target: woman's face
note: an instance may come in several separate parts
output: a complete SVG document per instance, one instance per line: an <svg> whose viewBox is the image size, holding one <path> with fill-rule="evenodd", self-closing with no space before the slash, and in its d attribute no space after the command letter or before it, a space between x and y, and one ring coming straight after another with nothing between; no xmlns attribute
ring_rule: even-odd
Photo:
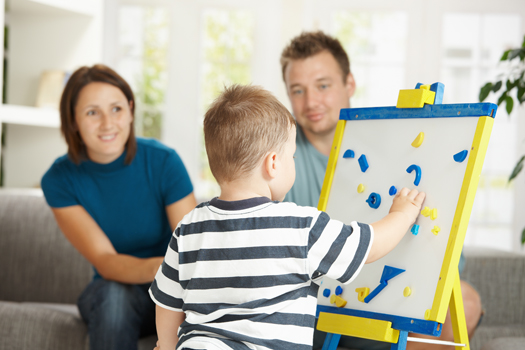
<svg viewBox="0 0 525 350"><path fill-rule="evenodd" d="M77 128L83 141L86 146L88 156L90 160L97 163L106 164L115 160L124 152L125 146L129 136L133 118L131 111L132 102L128 102L126 97L120 89L110 84L99 82L94 82L88 84L80 91L75 109L75 119Z"/></svg>

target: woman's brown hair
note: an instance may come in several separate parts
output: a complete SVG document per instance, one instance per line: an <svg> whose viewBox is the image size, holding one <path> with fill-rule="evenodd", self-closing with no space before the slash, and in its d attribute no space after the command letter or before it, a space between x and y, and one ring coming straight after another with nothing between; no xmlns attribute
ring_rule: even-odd
<svg viewBox="0 0 525 350"><path fill-rule="evenodd" d="M63 91L60 104L61 131L68 146L68 156L75 164L79 164L83 160L88 160L86 147L78 131L75 119L75 109L80 91L87 85L93 82L100 82L112 85L122 91L131 107L131 113L134 117L135 102L133 93L129 85L120 75L110 68L102 64L97 64L91 67L84 66L76 70L70 77ZM125 164L130 164L135 156L137 147L134 131L133 118L130 129L130 133L125 148L127 152L125 160Z"/></svg>

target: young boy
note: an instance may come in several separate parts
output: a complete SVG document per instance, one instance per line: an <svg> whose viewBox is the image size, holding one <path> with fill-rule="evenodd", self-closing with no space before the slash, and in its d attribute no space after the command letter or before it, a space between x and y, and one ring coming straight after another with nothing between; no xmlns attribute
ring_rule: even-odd
<svg viewBox="0 0 525 350"><path fill-rule="evenodd" d="M204 126L205 143L211 170L221 189L220 197L199 205L181 221L174 233L164 261L150 289L151 296L157 305L157 327L160 349L311 349L319 279L325 275L346 284L353 280L363 265L381 258L397 245L419 213L425 194L404 188L394 199L390 212L385 218L371 225L353 222L349 225L330 219L328 215L313 208L280 202L294 183L295 121L285 107L267 91L254 86L232 86L224 91L214 102L205 115Z"/></svg>

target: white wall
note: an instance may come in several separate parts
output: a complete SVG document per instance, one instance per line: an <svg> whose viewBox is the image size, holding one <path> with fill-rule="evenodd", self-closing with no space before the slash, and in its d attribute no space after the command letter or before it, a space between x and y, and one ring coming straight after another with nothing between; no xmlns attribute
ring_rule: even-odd
<svg viewBox="0 0 525 350"><path fill-rule="evenodd" d="M3 9L5 8L5 0L0 0L0 12L0 28L2 29L2 33L3 33L4 23L4 17L5 17ZM4 48L4 35L0 35L0 57L2 60L2 64L3 66ZM0 103L3 95L3 69L0 69ZM0 127L0 134L1 132L1 125Z"/></svg>
<svg viewBox="0 0 525 350"><path fill-rule="evenodd" d="M32 187L39 187L41 177L57 157L67 152L67 148L58 128L45 127L11 124L6 126L6 146L4 149L4 157L3 161L4 169L4 181L5 187L17 188Z"/></svg>

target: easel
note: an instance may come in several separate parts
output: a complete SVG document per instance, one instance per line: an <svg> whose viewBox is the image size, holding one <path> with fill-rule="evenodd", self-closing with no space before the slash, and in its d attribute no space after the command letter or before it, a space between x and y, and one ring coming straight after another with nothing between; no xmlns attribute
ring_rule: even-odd
<svg viewBox="0 0 525 350"><path fill-rule="evenodd" d="M458 272L450 300L451 321L454 335L454 343L407 337L408 333L412 332L437 337L441 336L442 323L431 321L405 318L396 316L375 314L354 310L323 306L318 306L317 315L319 319L317 329L328 333L322 350L336 350L337 346L342 335L357 337L391 343L390 350L406 350L407 341L418 341L429 343L455 346L456 350L465 349L470 349L461 293L459 274Z"/></svg>
<svg viewBox="0 0 525 350"><path fill-rule="evenodd" d="M406 350L407 341L416 341L455 346L457 350L470 348L462 298L459 273L457 269L483 162L486 152L497 106L488 104L472 104L467 106L476 110L472 115L479 117L458 202L454 216L453 222L432 306L425 314L425 320L331 306L317 305L318 329L328 333L322 350L335 350L342 335L346 335L391 343L391 350ZM430 105L442 103L444 87L441 83L425 86L418 84L414 90L401 90L397 108L409 114L426 113ZM343 109L337 127L319 202L318 209L326 211L328 200L346 124ZM449 307L455 343L408 337L409 332L439 337ZM397 113L389 108L388 113ZM443 117L453 117L452 113ZM443 113L450 113L444 109Z"/></svg>

